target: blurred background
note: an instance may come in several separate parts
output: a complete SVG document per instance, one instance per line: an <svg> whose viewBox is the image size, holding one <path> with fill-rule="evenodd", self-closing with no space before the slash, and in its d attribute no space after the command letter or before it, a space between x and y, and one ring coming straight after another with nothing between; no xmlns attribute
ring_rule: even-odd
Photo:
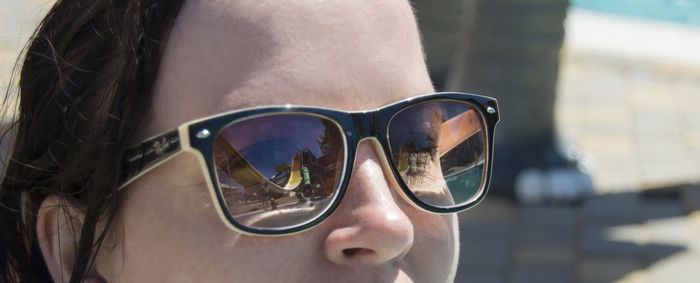
<svg viewBox="0 0 700 283"><path fill-rule="evenodd" d="M482 204L460 215L462 246L457 282L700 282L700 106L700 0L415 0L414 4L423 36L431 75L438 90L471 92L499 98L501 121L497 129L494 170L490 194ZM13 66L22 47L53 0L0 0L0 91L6 93Z"/></svg>
<svg viewBox="0 0 700 283"><path fill-rule="evenodd" d="M414 0L433 80L439 90L472 92L497 97L501 108L501 122L497 128L492 185L487 199L477 207L460 215L462 248L457 282L700 282L700 110L700 0L452 0L440 1Z"/></svg>

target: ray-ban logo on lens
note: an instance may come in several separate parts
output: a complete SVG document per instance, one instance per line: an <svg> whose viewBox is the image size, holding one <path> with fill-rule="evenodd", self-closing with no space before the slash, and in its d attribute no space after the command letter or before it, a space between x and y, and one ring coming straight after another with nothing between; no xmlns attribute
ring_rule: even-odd
<svg viewBox="0 0 700 283"><path fill-rule="evenodd" d="M160 140L156 141L153 143L153 147L155 154L159 155L163 155L169 146L170 144L168 140L164 137Z"/></svg>

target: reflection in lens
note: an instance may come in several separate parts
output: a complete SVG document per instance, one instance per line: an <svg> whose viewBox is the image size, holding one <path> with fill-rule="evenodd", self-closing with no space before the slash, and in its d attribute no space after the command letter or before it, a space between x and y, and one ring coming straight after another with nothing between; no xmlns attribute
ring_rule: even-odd
<svg viewBox="0 0 700 283"><path fill-rule="evenodd" d="M239 223L248 227L259 229L274 229L291 227L310 221L326 211L335 198L343 167L344 153L344 141L338 126L330 120L309 115L293 114L278 114L276 115L259 117L237 122L223 129L217 136L214 146L214 160L218 179L227 208L233 218Z"/></svg>
<svg viewBox="0 0 700 283"><path fill-rule="evenodd" d="M452 101L434 101L414 105L399 112L390 122L388 133L393 162L404 182L415 196L431 206L450 207L468 202L480 192L483 184L484 148L483 123L476 110L464 103Z"/></svg>

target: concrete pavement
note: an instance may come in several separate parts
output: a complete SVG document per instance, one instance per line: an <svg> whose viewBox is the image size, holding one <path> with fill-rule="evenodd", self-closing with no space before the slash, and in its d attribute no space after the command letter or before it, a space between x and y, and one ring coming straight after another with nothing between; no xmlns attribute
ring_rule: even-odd
<svg viewBox="0 0 700 283"><path fill-rule="evenodd" d="M700 200L697 193L700 187L685 187L674 190L652 190L598 195L580 204L572 206L518 206L511 200L491 197L475 208L460 215L462 248L457 282L698 282L700 277Z"/></svg>

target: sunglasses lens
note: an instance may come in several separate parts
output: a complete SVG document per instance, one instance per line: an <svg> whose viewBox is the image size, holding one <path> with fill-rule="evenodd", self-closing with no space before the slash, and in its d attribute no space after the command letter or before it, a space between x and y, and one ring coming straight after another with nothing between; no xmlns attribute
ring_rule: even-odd
<svg viewBox="0 0 700 283"><path fill-rule="evenodd" d="M221 188L226 208L235 221L244 226L256 229L286 229L295 227L316 219L329 209L337 196L337 191L344 167L345 153L344 139L337 124L327 119L309 115L297 114L278 114L270 116L262 116L233 123L222 130L217 136L214 146L214 159L217 177Z"/></svg>
<svg viewBox="0 0 700 283"><path fill-rule="evenodd" d="M459 206L470 201L481 192L485 179L484 165L485 157L485 126L478 111L468 104L454 101L433 101L418 104L405 109L396 114L389 124L388 135L394 165L398 170L402 180L416 197L428 205L445 208Z"/></svg>

